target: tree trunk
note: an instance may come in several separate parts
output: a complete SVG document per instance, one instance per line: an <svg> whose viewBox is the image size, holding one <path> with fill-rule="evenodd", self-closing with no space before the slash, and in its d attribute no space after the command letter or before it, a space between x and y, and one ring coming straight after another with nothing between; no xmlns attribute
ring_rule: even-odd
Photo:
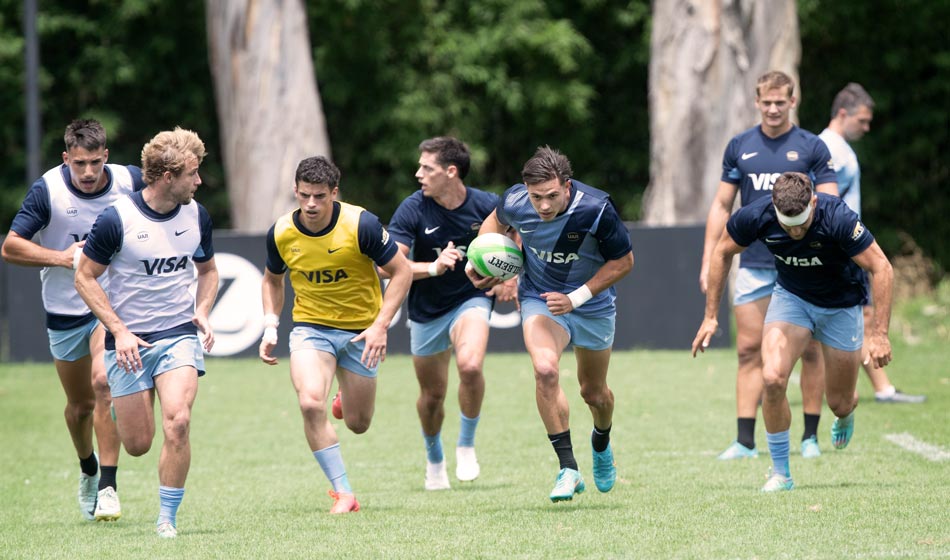
<svg viewBox="0 0 950 560"><path fill-rule="evenodd" d="M736 134L758 122L758 113L754 106L755 86L758 77L771 70L782 70L795 80L797 98L797 71L801 50L795 0L664 0L653 2L650 75L651 180L644 197L642 217L646 224L665 225L704 223L720 180L722 155L728 141Z"/></svg>
<svg viewBox="0 0 950 560"><path fill-rule="evenodd" d="M314 71L305 10L301 0L206 0L210 64L214 79L223 160L226 172L234 229L251 232L265 231L277 217L296 206L292 190L295 169L300 160L313 155L329 155L329 142Z"/></svg>

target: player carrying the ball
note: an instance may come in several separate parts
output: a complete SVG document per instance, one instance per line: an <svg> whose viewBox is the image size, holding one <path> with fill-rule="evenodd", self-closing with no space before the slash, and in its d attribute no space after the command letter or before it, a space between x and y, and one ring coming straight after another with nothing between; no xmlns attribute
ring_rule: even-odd
<svg viewBox="0 0 950 560"><path fill-rule="evenodd" d="M568 158L557 150L544 145L525 164L522 171L523 184L515 184L503 194L496 210L486 218L478 233L503 232L514 227L522 238L524 262L518 296L520 303L525 343L535 371L537 408L561 466L550 499L554 502L569 500L586 489L573 453L569 425L569 404L559 382L559 360L568 343L573 344L581 395L590 408L594 425L591 437L594 481L601 493L611 490L617 477L610 437L615 397L605 381L614 337L616 313L614 284L631 271L634 261L629 233L619 216L608 194L571 178L572 172ZM486 278L469 269L466 273L476 287L487 290L501 281L496 278Z"/></svg>

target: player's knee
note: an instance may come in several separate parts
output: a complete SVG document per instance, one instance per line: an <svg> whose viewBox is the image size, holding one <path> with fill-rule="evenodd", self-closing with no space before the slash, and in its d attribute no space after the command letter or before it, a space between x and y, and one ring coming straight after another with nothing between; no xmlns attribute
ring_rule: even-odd
<svg viewBox="0 0 950 560"><path fill-rule="evenodd" d="M483 371L480 363L473 361L465 363L460 362L458 365L458 371L461 384L467 385L479 382L483 376Z"/></svg>
<svg viewBox="0 0 950 560"><path fill-rule="evenodd" d="M827 393L826 398L828 406L837 417L842 417L846 416L853 411L855 404L854 394L841 394Z"/></svg>
<svg viewBox="0 0 950 560"><path fill-rule="evenodd" d="M541 386L550 386L557 385L559 381L559 369L556 362L546 362L535 363L535 375L536 383Z"/></svg>
<svg viewBox="0 0 950 560"><path fill-rule="evenodd" d="M419 399L419 404L422 409L430 413L432 413L442 408L446 395L446 388L443 384L437 387L427 387L422 389Z"/></svg>
<svg viewBox="0 0 950 560"><path fill-rule="evenodd" d="M175 445L182 445L187 442L190 426L190 411L186 409L176 412L166 417L163 423L163 430L166 442Z"/></svg>
<svg viewBox="0 0 950 560"><path fill-rule="evenodd" d="M580 392L583 399L588 406L596 408L600 408L613 402L613 395L607 386L603 385L596 386L586 385L581 385Z"/></svg>
<svg viewBox="0 0 950 560"><path fill-rule="evenodd" d="M370 415L357 415L354 417L349 417L345 418L345 423L348 429L355 434L362 434L369 430L372 418Z"/></svg>
<svg viewBox="0 0 950 560"><path fill-rule="evenodd" d="M761 363L761 342L752 340L737 340L737 349L738 359L740 366Z"/></svg>
<svg viewBox="0 0 950 560"><path fill-rule="evenodd" d="M111 401L111 392L109 387L107 374L103 371L101 372L94 372L92 379L92 386L97 399L100 400L106 400Z"/></svg>
<svg viewBox="0 0 950 560"><path fill-rule="evenodd" d="M327 411L327 403L321 399L313 398L309 395L301 394L298 399L301 412L305 418L322 418L326 417Z"/></svg>
<svg viewBox="0 0 950 560"><path fill-rule="evenodd" d="M787 375L785 375L777 369L766 364L762 370L763 388L767 396L771 396L784 395L787 387Z"/></svg>
<svg viewBox="0 0 950 560"><path fill-rule="evenodd" d="M80 422L92 416L95 406L95 398L90 399L84 399L72 401L68 401L64 411L67 421L73 421Z"/></svg>
<svg viewBox="0 0 950 560"><path fill-rule="evenodd" d="M153 439L152 437L145 434L139 434L122 440L122 445L128 454L136 457L144 455L150 450Z"/></svg>

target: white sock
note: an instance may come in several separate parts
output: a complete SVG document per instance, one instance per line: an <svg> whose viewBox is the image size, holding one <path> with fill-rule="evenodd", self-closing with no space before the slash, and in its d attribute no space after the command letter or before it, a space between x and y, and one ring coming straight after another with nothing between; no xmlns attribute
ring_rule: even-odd
<svg viewBox="0 0 950 560"><path fill-rule="evenodd" d="M886 398L892 396L896 393L896 388L892 385L884 390L879 392L875 392L875 396L879 398Z"/></svg>

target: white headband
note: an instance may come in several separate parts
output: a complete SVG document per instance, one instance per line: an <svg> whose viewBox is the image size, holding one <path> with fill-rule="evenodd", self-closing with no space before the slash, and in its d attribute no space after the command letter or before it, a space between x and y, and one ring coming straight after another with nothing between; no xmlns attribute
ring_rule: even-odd
<svg viewBox="0 0 950 560"><path fill-rule="evenodd" d="M805 209L799 214L795 216L789 216L782 213L776 207L775 210L778 221L782 224L789 227L793 227L802 225L809 219L812 209L812 204L809 202Z"/></svg>

